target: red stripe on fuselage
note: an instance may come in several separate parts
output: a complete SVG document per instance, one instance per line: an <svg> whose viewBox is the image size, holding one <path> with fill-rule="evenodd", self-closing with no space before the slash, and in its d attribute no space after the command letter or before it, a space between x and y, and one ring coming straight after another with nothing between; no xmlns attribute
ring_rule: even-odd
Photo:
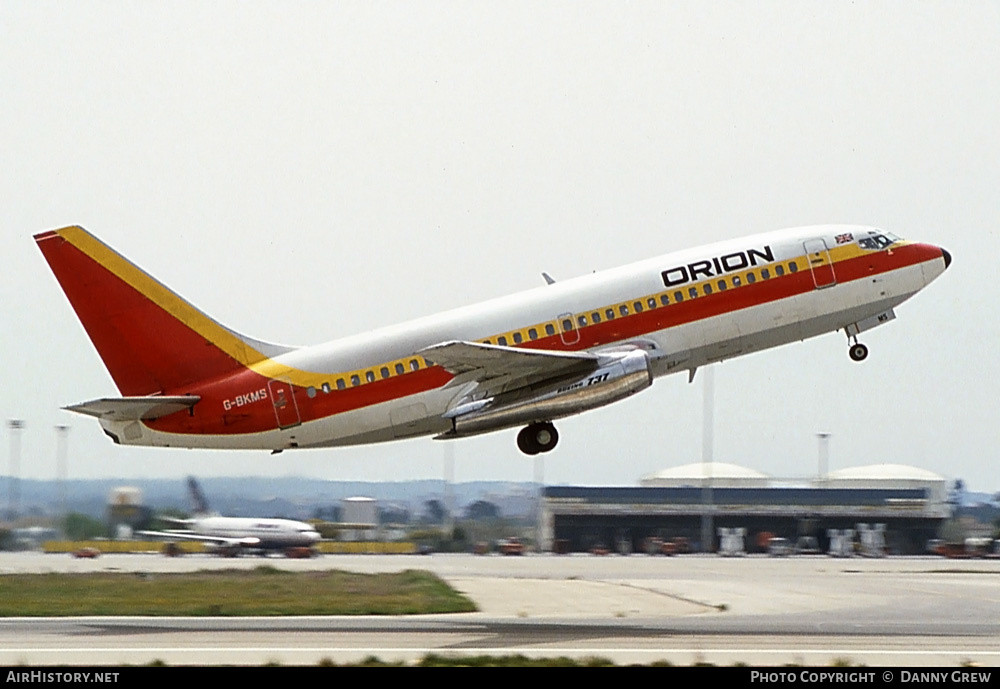
<svg viewBox="0 0 1000 689"><path fill-rule="evenodd" d="M242 372L187 392L202 397L190 414L184 412L173 414L145 423L152 429L171 433L215 434L222 435L262 432L277 429L274 400L269 397L226 409L224 405L238 396L268 388L268 379L246 368ZM333 389L328 394L316 389L315 397L310 398L303 387L291 386L300 417L303 422L315 420L435 389L447 383L453 377L438 366L342 390Z"/></svg>
<svg viewBox="0 0 1000 689"><path fill-rule="evenodd" d="M546 350L569 351L588 349L646 335L650 333L815 291L811 270L807 267L791 273L735 288L692 299L687 296L688 284L678 287L685 295L684 301L587 326L579 330L580 341L566 346L557 335L523 343L523 347ZM222 404L238 395L267 387L268 378L243 368L239 373L197 387L172 390L167 394L199 394L202 398L191 413L181 412L147 423L151 428L165 432L224 435L267 431L278 428L272 399L263 399L226 411ZM453 377L438 366L342 390L334 389L327 394L318 389L311 399L303 387L293 387L298 410L303 423L437 389ZM839 261L834 264L838 285L905 267L941 258L940 249L926 245L911 244ZM331 373L331 384L340 375ZM371 367L377 369L379 362L373 362Z"/></svg>

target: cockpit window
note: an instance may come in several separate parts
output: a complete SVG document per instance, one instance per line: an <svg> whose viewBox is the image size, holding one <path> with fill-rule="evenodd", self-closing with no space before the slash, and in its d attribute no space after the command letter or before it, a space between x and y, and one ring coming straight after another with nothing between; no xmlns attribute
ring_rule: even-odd
<svg viewBox="0 0 1000 689"><path fill-rule="evenodd" d="M876 251L886 248L900 239L891 233L872 233L868 236L857 239L859 246L864 249Z"/></svg>

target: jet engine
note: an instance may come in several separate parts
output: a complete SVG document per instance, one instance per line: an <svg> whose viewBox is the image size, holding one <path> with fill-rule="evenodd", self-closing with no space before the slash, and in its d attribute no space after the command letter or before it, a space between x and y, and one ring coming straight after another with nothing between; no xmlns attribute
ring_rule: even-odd
<svg viewBox="0 0 1000 689"><path fill-rule="evenodd" d="M653 378L647 353L638 350L601 354L596 370L585 375L547 381L485 399L459 404L446 415L452 419L453 430L439 437L457 437L474 435L526 424L530 424L525 431L534 430L535 439L519 438L519 446L529 454L548 451L553 448L558 437L549 421L610 404L651 386Z"/></svg>

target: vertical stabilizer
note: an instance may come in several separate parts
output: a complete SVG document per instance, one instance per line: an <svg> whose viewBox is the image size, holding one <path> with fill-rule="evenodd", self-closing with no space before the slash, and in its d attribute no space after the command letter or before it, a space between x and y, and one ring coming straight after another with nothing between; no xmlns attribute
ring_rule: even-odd
<svg viewBox="0 0 1000 689"><path fill-rule="evenodd" d="M209 508L208 503L197 481L192 475L187 478L188 489L192 502L194 515L199 516L211 515Z"/></svg>
<svg viewBox="0 0 1000 689"><path fill-rule="evenodd" d="M292 349L257 341L239 334L216 322L82 228L72 226L35 235L36 241L121 393L127 396L143 396L178 390L195 382L230 373Z"/></svg>

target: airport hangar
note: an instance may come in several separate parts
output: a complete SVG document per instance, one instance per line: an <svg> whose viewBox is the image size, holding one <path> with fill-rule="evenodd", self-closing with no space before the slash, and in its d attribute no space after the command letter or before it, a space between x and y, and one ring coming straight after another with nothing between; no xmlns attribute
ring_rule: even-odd
<svg viewBox="0 0 1000 689"><path fill-rule="evenodd" d="M794 544L802 537L814 537L819 548L825 552L830 548L828 530L859 530L859 524L874 528L883 523L886 551L897 554L925 554L927 540L935 538L943 521L951 516L946 479L932 472L907 465L881 464L839 470L810 481L778 481L752 469L724 463L694 463L662 471L642 479L639 487L603 487L549 486L543 492L541 523L542 547L561 552L584 552L599 546L622 552L643 552L651 539L685 538L699 551L704 515L711 514L712 552L719 541L719 529L744 528L746 552L763 552L768 536L784 537Z"/></svg>

